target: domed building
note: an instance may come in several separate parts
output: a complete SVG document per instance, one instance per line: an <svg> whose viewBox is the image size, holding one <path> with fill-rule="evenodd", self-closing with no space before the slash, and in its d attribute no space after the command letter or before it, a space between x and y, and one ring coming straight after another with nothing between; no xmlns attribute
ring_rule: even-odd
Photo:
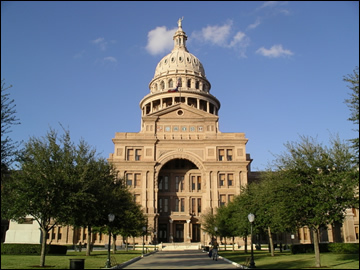
<svg viewBox="0 0 360 270"><path fill-rule="evenodd" d="M210 93L211 85L205 74L205 70L199 59L188 51L186 45L187 37L182 28L182 19L178 20L178 28L173 37L174 47L172 51L160 60L155 69L154 76L149 84L149 93L140 101L141 117L141 129L138 133L121 132L115 134L114 142L114 153L110 154L108 161L114 165L119 172L119 177L124 179L134 195L135 201L141 205L147 217L147 231L145 242L160 243L186 243L187 249L191 243L198 247L211 241L211 236L202 230L203 217L205 213L214 213L219 206L226 204L241 192L241 187L258 180L259 172L250 172L251 156L245 152L248 140L243 133L223 133L218 129L220 101ZM336 242L359 243L359 209L346 209L346 217L343 224L330 225L320 233L320 242ZM21 225L11 220L9 230L3 229L2 238L6 231L6 243L40 243L40 231L38 225L30 215ZM73 245L87 242L87 229L56 225L48 234L47 243ZM285 233L274 235L274 243L311 243L310 230L304 226L292 235ZM107 245L109 236L99 233L92 233L91 240L92 245ZM238 237L234 240L238 247L244 248L245 242ZM115 245L120 246L124 241L118 237ZM259 241L266 243L266 236L260 236ZM143 239L139 238L133 241L140 244Z"/></svg>
<svg viewBox="0 0 360 270"><path fill-rule="evenodd" d="M240 187L247 184L249 167L251 161L246 152L247 140L244 133L221 133L218 126L220 104L219 100L210 93L211 85L206 76L204 67L198 58L189 52L186 46L187 37L179 19L178 28L173 37L174 47L172 51L160 60L156 67L153 79L149 83L150 93L140 101L141 117L141 131L137 133L116 133L113 140L114 146L114 153L110 155L108 161L114 165L120 173L120 177L124 177L134 194L136 201L142 205L148 218L148 228L152 234L150 239L159 242L197 242L202 243L210 241L210 236L202 232L201 226L203 214L231 201L234 196L240 194Z"/></svg>

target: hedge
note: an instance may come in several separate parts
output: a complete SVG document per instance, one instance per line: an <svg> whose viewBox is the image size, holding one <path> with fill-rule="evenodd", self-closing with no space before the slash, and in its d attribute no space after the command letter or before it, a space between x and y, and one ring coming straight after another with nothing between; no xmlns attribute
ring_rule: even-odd
<svg viewBox="0 0 360 270"><path fill-rule="evenodd" d="M319 245L320 253L327 252L345 254L358 254L359 252L359 244L357 243L320 243ZM291 245L291 252L292 254L303 253L314 253L314 244L297 244L295 245Z"/></svg>
<svg viewBox="0 0 360 270"><path fill-rule="evenodd" d="M1 243L1 254L4 255L41 255L41 244L7 244ZM46 248L46 254L59 255L66 255L67 251L67 247L66 246L58 245L47 245Z"/></svg>

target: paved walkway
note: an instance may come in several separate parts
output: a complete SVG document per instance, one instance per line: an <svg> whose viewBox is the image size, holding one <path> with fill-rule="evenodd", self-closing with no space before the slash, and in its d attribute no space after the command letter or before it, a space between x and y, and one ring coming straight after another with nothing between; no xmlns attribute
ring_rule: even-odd
<svg viewBox="0 0 360 270"><path fill-rule="evenodd" d="M184 251L160 251L144 257L126 266L122 267L122 269L230 269L237 268L240 266L228 260L223 258L220 256L217 262L208 257L208 253L200 250L186 250Z"/></svg>

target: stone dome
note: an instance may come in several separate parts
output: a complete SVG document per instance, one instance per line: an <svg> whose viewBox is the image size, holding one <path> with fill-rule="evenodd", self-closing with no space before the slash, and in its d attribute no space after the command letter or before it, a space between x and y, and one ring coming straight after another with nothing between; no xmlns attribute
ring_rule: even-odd
<svg viewBox="0 0 360 270"><path fill-rule="evenodd" d="M155 70L154 78L163 75L175 73L190 74L199 76L205 78L205 71L202 64L197 57L190 53L185 50L174 49L171 53L162 58L158 64Z"/></svg>
<svg viewBox="0 0 360 270"><path fill-rule="evenodd" d="M160 60L156 67L154 76L149 85L150 92L153 93L161 92L173 89L176 87L180 87L182 91L201 91L209 93L211 86L205 75L205 71L203 66L199 59L188 51L186 47L186 42L187 38L186 34L183 30L181 25L182 19L179 19L178 24L178 28L173 37L174 43L174 49Z"/></svg>

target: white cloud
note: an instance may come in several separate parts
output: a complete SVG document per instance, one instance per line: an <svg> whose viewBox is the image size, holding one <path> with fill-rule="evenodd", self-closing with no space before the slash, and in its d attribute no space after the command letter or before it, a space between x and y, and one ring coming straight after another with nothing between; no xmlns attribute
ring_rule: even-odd
<svg viewBox="0 0 360 270"><path fill-rule="evenodd" d="M109 56L110 57L106 57L103 59L106 63L107 62L117 63L117 59L115 57Z"/></svg>
<svg viewBox="0 0 360 270"><path fill-rule="evenodd" d="M212 43L219 46L226 46L226 43L230 33L231 27L231 23L227 23L229 24L225 24L222 26L208 26L205 28L203 28L199 36L201 38L205 41Z"/></svg>
<svg viewBox="0 0 360 270"><path fill-rule="evenodd" d="M157 27L149 32L148 35L148 42L146 48L146 49L151 55L155 55L163 53L169 51L173 48L173 36L178 28L171 29L169 30L164 26L160 27Z"/></svg>
<svg viewBox="0 0 360 270"><path fill-rule="evenodd" d="M286 9L282 7L288 4L288 1L265 1L261 6L256 9L259 10L266 10L270 11L275 15L279 13L281 13L285 15L289 15L290 14L289 10Z"/></svg>
<svg viewBox="0 0 360 270"><path fill-rule="evenodd" d="M249 25L247 28L247 30L251 30L257 28L261 23L260 17L259 19L258 17L254 23Z"/></svg>
<svg viewBox="0 0 360 270"><path fill-rule="evenodd" d="M279 45L273 45L270 49L266 49L263 47L259 48L256 52L257 53L267 57L272 58L282 57L294 55L292 54L294 53L289 50L283 49L282 45L281 44Z"/></svg>
<svg viewBox="0 0 360 270"><path fill-rule="evenodd" d="M94 40L90 41L94 44L98 46L99 46L100 50L105 51L107 48L108 41L107 43L103 37L99 37L101 38L98 38Z"/></svg>
<svg viewBox="0 0 360 270"><path fill-rule="evenodd" d="M247 35L239 30L233 37L231 33L233 31L232 26L232 21L230 21L224 25L218 26L219 25L212 26L208 26L204 28L200 31L196 31L192 34L192 38L218 46L224 48L233 49L238 52L241 57L246 57L245 52L250 43L250 38L246 36Z"/></svg>

